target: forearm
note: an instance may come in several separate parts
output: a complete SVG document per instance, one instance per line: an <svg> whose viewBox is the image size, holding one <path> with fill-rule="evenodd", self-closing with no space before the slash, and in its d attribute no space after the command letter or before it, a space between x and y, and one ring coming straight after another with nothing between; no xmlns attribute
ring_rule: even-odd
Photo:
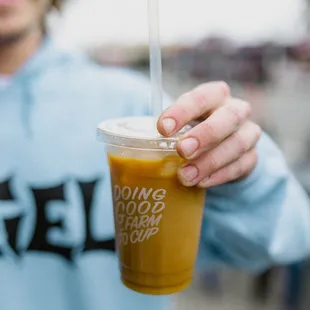
<svg viewBox="0 0 310 310"><path fill-rule="evenodd" d="M202 250L205 256L210 256L214 262L228 264L245 269L258 270L266 268L272 265L290 263L304 258L310 254L310 209L308 197L290 172L281 153L270 139L264 135L258 145L259 161L255 170L246 180L225 185L209 190L202 234Z"/></svg>

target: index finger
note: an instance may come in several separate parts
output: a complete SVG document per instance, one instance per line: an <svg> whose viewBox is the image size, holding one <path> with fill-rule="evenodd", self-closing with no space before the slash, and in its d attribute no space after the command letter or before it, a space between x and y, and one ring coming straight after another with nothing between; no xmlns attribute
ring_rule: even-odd
<svg viewBox="0 0 310 310"><path fill-rule="evenodd" d="M177 102L164 111L160 117L157 126L159 133L165 136L170 136L176 133L189 123L202 117L208 113L216 109L222 105L226 97L230 95L230 90L228 85L224 82L213 82L211 83L203 84L192 91L180 97Z"/></svg>

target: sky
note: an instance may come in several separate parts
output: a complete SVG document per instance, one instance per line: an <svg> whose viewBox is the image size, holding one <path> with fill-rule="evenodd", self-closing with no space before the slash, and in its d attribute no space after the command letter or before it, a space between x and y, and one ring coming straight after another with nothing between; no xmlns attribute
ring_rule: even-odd
<svg viewBox="0 0 310 310"><path fill-rule="evenodd" d="M240 43L253 43L263 40L275 40L289 42L293 42L301 38L304 34L303 12L304 4L303 0L159 0L160 6L161 39L163 44L176 43L190 43L195 42L207 35L221 35ZM64 45L85 47L108 43L117 44L142 44L148 42L148 29L147 0L70 0L61 17L54 14L51 19L52 28L57 36L58 40Z"/></svg>

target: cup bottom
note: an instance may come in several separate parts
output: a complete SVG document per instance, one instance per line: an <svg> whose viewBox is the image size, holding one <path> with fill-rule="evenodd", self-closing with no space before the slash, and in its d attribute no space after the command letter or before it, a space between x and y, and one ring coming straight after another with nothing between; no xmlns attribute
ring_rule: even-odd
<svg viewBox="0 0 310 310"><path fill-rule="evenodd" d="M121 278L123 283L126 287L139 293L151 295L168 295L178 293L184 290L190 286L192 282L193 275L193 270L187 270L176 274L158 275L142 273L133 271L126 268L122 268L122 274Z"/></svg>

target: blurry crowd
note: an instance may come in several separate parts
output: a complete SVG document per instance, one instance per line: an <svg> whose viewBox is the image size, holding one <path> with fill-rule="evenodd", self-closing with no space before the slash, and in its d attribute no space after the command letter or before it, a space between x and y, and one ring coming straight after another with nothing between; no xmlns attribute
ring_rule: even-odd
<svg viewBox="0 0 310 310"><path fill-rule="evenodd" d="M163 55L164 69L176 72L182 71L195 78L202 78L206 80L215 80L220 79L242 83L251 83L259 85L272 82L272 76L270 72L275 64L284 59L291 61L305 68L310 60L310 41L306 41L292 46L282 45L278 43L268 42L252 46L238 46L231 41L223 38L212 37L204 39L196 45L177 45L165 46L163 49ZM97 61L103 64L144 68L148 68L148 46L136 46L132 47L124 46L105 46L107 45L90 49L89 54Z"/></svg>

